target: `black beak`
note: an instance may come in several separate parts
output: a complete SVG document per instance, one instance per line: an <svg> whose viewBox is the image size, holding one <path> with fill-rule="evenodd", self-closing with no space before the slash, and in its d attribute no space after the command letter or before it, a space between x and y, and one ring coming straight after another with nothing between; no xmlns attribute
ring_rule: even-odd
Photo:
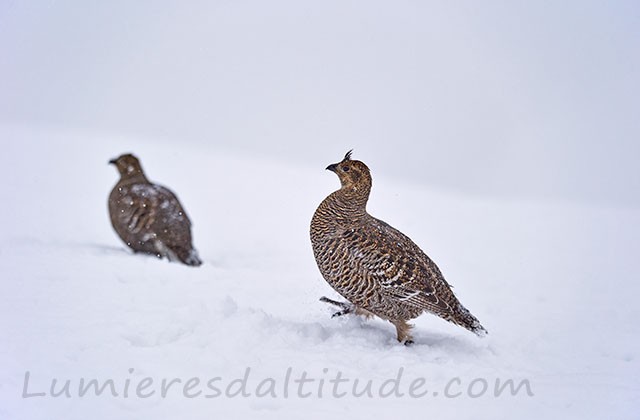
<svg viewBox="0 0 640 420"><path fill-rule="evenodd" d="M336 171L338 164L336 163L337 164L332 164L326 167L326 170L329 170L333 172L337 172Z"/></svg>
<svg viewBox="0 0 640 420"><path fill-rule="evenodd" d="M116 165L117 161L117 159L112 159L110 160L109 160L108 164L112 164Z"/></svg>

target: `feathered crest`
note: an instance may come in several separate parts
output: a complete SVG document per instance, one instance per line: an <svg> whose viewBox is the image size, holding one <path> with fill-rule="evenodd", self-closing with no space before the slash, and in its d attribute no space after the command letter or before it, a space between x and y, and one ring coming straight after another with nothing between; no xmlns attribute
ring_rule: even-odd
<svg viewBox="0 0 640 420"><path fill-rule="evenodd" d="M353 149L349 150L345 155L343 161L347 161L351 160L351 156L353 151Z"/></svg>

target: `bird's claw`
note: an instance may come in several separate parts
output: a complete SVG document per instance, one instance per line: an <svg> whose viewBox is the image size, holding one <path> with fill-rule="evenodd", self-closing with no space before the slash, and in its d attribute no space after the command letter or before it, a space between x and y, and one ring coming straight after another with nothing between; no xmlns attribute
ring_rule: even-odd
<svg viewBox="0 0 640 420"><path fill-rule="evenodd" d="M347 310L342 310L344 311L339 311L332 314L332 318L340 317L341 316L351 313L351 311Z"/></svg>
<svg viewBox="0 0 640 420"><path fill-rule="evenodd" d="M332 314L332 318L338 317L349 314L354 312L355 308L353 304L346 302L339 302L328 298L324 296L320 298L320 301L342 308L341 310Z"/></svg>

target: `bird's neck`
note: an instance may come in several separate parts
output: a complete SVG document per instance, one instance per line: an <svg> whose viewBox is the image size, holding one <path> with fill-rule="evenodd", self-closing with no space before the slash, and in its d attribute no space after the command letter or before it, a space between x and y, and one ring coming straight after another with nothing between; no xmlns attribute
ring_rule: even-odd
<svg viewBox="0 0 640 420"><path fill-rule="evenodd" d="M331 195L332 199L332 206L342 215L353 221L358 220L367 216L366 207L370 192L370 186L362 185L352 185L350 186L343 186L340 190L336 191Z"/></svg>
<svg viewBox="0 0 640 420"><path fill-rule="evenodd" d="M122 174L120 179L119 184L146 184L150 183L142 171L138 171L132 173Z"/></svg>

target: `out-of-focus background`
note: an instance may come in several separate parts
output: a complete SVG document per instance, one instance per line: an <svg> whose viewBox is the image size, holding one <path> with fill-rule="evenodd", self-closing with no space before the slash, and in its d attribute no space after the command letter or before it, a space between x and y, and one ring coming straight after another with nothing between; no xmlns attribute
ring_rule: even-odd
<svg viewBox="0 0 640 420"><path fill-rule="evenodd" d="M202 144L239 153L321 165L351 148L381 171L418 183L478 194L557 198L628 206L640 204L640 177L636 162L640 152L640 53L640 6L634 1L509 2L441 1L218 1L110 1L106 2L52 1L21 2L9 0L0 3L0 123L98 131L112 135L143 136L158 141Z"/></svg>

